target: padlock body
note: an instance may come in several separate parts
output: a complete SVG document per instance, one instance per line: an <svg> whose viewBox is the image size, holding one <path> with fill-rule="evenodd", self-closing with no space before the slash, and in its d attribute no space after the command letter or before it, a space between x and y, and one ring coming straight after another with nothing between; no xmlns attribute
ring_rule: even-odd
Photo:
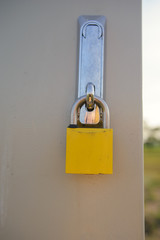
<svg viewBox="0 0 160 240"><path fill-rule="evenodd" d="M113 146L113 129L93 128L67 128L66 149L66 173L77 174L112 174Z"/></svg>

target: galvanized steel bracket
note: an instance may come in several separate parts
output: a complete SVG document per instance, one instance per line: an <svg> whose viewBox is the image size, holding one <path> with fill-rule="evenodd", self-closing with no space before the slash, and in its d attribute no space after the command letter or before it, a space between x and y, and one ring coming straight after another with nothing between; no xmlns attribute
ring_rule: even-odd
<svg viewBox="0 0 160 240"><path fill-rule="evenodd" d="M92 83L94 87L95 91L94 94L99 97L103 99L103 78L104 56L104 48L105 26L105 22L106 20L104 16L80 16L78 20L79 24L79 60L79 68L78 91L78 98L82 97L82 96L86 95L87 90L86 88L88 84L88 83ZM80 118L81 122L84 122L84 118L86 111L85 107L83 105L81 112L81 116Z"/></svg>

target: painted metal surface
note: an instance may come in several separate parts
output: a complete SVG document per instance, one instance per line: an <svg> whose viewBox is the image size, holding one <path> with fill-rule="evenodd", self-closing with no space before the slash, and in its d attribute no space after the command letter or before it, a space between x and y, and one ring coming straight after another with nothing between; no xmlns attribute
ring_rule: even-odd
<svg viewBox="0 0 160 240"><path fill-rule="evenodd" d="M52 1L48 0L16 1L0 1L0 22L1 26L0 43L0 50L1 54L0 63L1 68L0 75L0 240L7 240L98 240L122 240L142 240L144 235L143 220L143 173L142 122L141 35L141 0L134 0L105 0L94 1L56 0ZM104 85L105 99L111 110L111 125L114 129L114 163L113 167L114 175L100 175L65 174L66 128L70 122L70 108L75 99L76 77L78 69L77 56L78 49L77 26L77 17L83 14L94 14L107 16L107 53L106 66L103 71L106 78L106 85Z"/></svg>

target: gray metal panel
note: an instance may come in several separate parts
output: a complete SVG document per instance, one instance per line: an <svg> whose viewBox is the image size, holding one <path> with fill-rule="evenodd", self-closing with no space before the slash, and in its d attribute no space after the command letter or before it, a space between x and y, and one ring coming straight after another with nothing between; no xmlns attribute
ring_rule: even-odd
<svg viewBox="0 0 160 240"><path fill-rule="evenodd" d="M114 1L106 0L87 0L83 1L77 0L47 0L21 1L0 1L0 22L1 26L0 43L1 56L0 61L0 161L0 240L7 240L95 240L142 240L144 232L143 225L143 184L142 111L141 44L141 0L118 0ZM75 90L77 82L76 76L78 67L76 65L78 47L77 40L77 17L83 14L94 15L103 15L107 17L107 57L104 69L105 80L104 85L105 99L109 106L111 117L111 126L114 130L113 175L88 176L84 175L65 175L65 148L66 128L70 121L70 112L72 104L77 96Z"/></svg>

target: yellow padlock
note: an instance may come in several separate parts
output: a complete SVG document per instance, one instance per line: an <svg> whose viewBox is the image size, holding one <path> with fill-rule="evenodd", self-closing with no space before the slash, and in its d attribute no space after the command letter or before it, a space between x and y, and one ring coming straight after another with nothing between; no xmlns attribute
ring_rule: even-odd
<svg viewBox="0 0 160 240"><path fill-rule="evenodd" d="M71 117L71 125L67 128L66 147L66 173L77 174L112 174L113 168L112 164L113 160L113 129L109 129L109 110L107 105L105 101L101 98L94 96L94 103L98 105L101 110L102 108L102 113L101 117L103 118L103 128L92 128L92 126L85 128L77 127L77 115L79 117L80 109L84 104L86 100L86 96L83 96L77 100L74 104L72 108Z"/></svg>

